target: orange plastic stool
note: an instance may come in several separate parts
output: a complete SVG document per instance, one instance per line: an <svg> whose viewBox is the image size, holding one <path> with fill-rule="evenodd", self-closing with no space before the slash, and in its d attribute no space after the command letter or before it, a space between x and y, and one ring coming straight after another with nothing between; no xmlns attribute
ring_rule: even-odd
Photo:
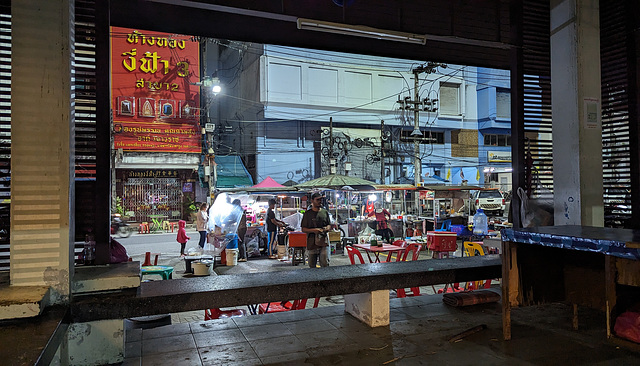
<svg viewBox="0 0 640 366"><path fill-rule="evenodd" d="M159 253L154 253L155 255L155 259L153 265L151 262L151 252L146 252L145 255L145 259L143 264L142 265L142 266L146 266L157 265L158 261Z"/></svg>
<svg viewBox="0 0 640 366"><path fill-rule="evenodd" d="M139 233L150 233L150 227L148 222L142 222L139 226Z"/></svg>

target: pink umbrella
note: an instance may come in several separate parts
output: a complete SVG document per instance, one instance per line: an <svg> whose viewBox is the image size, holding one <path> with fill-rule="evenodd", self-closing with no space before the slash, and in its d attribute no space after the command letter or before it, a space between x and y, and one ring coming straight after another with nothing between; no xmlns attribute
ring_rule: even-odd
<svg viewBox="0 0 640 366"><path fill-rule="evenodd" d="M252 188L270 188L281 187L285 187L284 185L280 184L273 179L269 176L266 178L261 182L253 186Z"/></svg>

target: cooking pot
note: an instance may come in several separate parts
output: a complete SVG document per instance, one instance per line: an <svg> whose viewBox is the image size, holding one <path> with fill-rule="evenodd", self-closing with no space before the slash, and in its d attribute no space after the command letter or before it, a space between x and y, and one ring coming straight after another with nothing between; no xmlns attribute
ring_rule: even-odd
<svg viewBox="0 0 640 366"><path fill-rule="evenodd" d="M211 265L212 265L212 261L204 260L202 261L194 261L192 264L193 270L193 274L197 276L205 276L210 275Z"/></svg>

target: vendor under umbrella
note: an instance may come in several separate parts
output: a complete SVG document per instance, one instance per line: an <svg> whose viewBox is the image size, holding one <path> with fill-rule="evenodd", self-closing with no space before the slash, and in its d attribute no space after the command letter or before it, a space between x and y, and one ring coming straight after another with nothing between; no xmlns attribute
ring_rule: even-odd
<svg viewBox="0 0 640 366"><path fill-rule="evenodd" d="M393 235L392 231L389 227L387 222L391 217L389 211L381 207L381 203L375 202L375 211L368 213L368 217L375 216L376 220L377 226L375 233L383 238L386 242L390 243Z"/></svg>

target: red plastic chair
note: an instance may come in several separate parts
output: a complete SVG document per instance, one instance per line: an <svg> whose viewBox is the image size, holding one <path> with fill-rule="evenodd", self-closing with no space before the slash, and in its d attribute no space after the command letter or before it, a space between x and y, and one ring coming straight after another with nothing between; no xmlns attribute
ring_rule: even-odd
<svg viewBox="0 0 640 366"><path fill-rule="evenodd" d="M204 320L209 320L225 318L237 317L241 317L247 315L246 310L238 309L222 311L218 308L213 308L211 309L205 309L205 313Z"/></svg>
<svg viewBox="0 0 640 366"><path fill-rule="evenodd" d="M365 264L364 258L357 248L353 247L354 246L347 245L346 248L349 259L352 265L355 264L355 258L356 256L360 259L360 264Z"/></svg>
<svg viewBox="0 0 640 366"><path fill-rule="evenodd" d="M400 240L396 240L391 244L394 245L404 248L408 247L406 241L402 240L398 239ZM398 251L396 255L396 261L401 261L404 259L401 259L404 251ZM393 252L390 252L387 256L387 258L385 262L391 262L392 260Z"/></svg>
<svg viewBox="0 0 640 366"><path fill-rule="evenodd" d="M282 312L294 310L302 310L306 308L307 298L303 299L294 300L292 304L290 301L282 302L275 302L259 304L258 309L258 313L260 314L278 312ZM313 307L317 309L320 298L319 297L315 298Z"/></svg>
<svg viewBox="0 0 640 366"><path fill-rule="evenodd" d="M409 253L412 253L411 260L413 261L418 260L420 249L420 245L412 243L405 249L403 253L398 254L397 261L406 261ZM409 289L412 291L408 294L404 288L395 290L398 298L403 298L407 296L421 296L419 287L413 287Z"/></svg>

